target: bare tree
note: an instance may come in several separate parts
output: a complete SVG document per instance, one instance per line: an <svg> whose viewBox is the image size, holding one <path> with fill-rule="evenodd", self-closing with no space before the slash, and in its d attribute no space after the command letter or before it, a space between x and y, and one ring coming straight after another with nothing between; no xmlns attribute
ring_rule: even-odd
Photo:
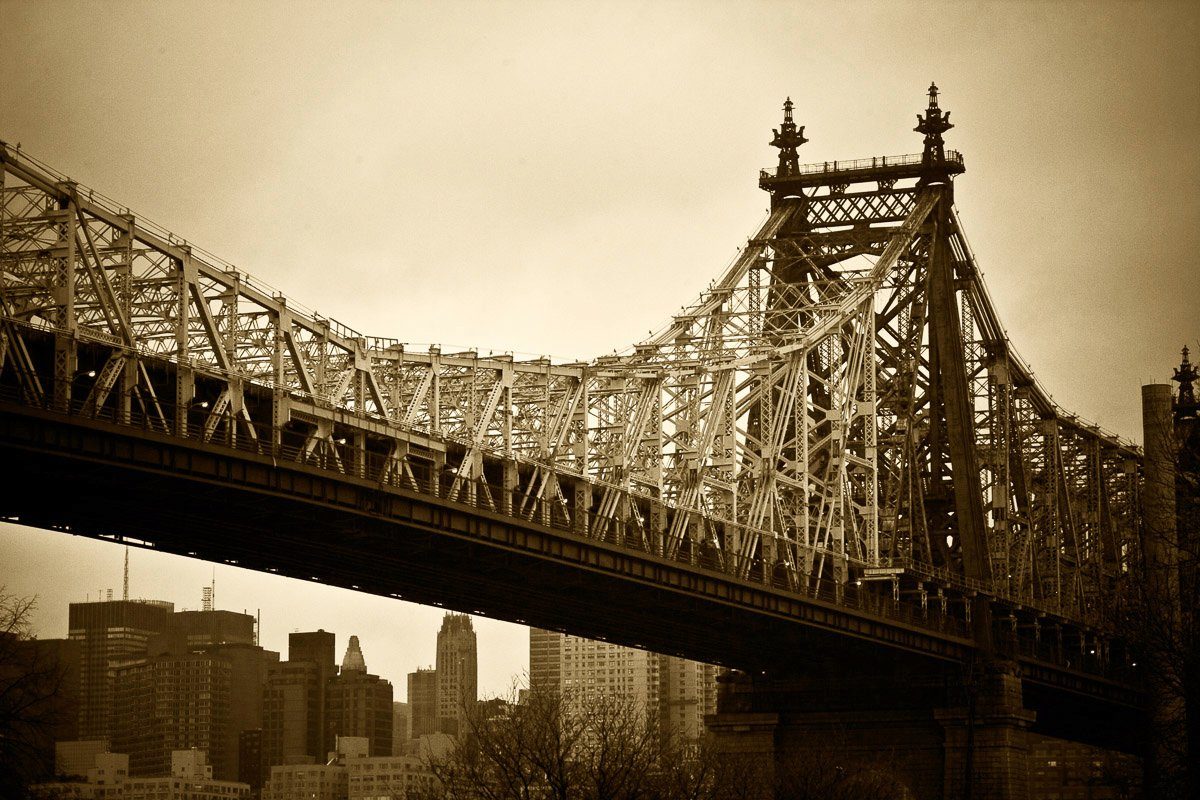
<svg viewBox="0 0 1200 800"><path fill-rule="evenodd" d="M0 586L0 797L22 797L28 784L49 774L54 766L50 749L54 728L63 712L57 700L62 687L63 669L45 649L37 646L30 628L30 618L36 598L21 598L8 593Z"/></svg>
<svg viewBox="0 0 1200 800"><path fill-rule="evenodd" d="M712 740L686 744L672 731L659 728L656 716L632 703L605 695L563 695L552 692L532 692L522 704L510 703L503 713L481 713L482 705L467 717L467 731L455 750L446 758L428 763L441 786L421 793L418 800L650 800L807 800L815 797L824 800L906 800L912 796L882 768L849 768L822 752L802 755L785 766L765 764L758 755L721 752Z"/></svg>

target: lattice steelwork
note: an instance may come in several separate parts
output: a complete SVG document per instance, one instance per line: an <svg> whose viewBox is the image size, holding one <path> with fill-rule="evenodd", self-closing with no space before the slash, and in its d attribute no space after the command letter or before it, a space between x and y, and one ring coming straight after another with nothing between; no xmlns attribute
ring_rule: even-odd
<svg viewBox="0 0 1200 800"><path fill-rule="evenodd" d="M1136 547L1138 455L1134 447L1058 408L1011 349L952 206L952 178L964 171L962 156L942 148L941 134L950 127L933 90L918 129L926 136L924 154L801 166L794 150L805 141L786 107L779 169L759 176L773 200L770 215L726 273L660 332L621 355L572 364L412 349L397 341L369 337L308 311L246 275L7 146L0 148L3 181L0 214L0 382L19 391L25 403L87 414L291 458L574 530L581 534L802 591L829 582L885 580L898 592L925 593L950 586L1099 628L1119 606Z"/></svg>

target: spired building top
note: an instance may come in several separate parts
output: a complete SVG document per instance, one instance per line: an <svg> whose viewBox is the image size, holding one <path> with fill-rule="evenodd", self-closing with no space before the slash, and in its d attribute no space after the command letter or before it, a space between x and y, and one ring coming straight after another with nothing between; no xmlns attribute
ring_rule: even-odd
<svg viewBox="0 0 1200 800"><path fill-rule="evenodd" d="M362 653L358 637L355 635L351 635L341 666L341 672L353 671L366 672L365 660Z"/></svg>
<svg viewBox="0 0 1200 800"><path fill-rule="evenodd" d="M785 177L797 175L799 171L799 162L797 148L808 141L803 135L804 126L797 127L792 117L793 103L788 96L783 107L785 113L784 120L780 129L773 129L773 138L770 144L780 149L777 177Z"/></svg>

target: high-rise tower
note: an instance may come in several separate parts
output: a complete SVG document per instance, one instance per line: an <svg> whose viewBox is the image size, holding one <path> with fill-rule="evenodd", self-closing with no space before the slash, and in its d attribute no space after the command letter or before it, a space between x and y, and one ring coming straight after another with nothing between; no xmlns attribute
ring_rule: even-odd
<svg viewBox="0 0 1200 800"><path fill-rule="evenodd" d="M419 669L407 676L407 696L410 709L410 719L408 732L409 738L414 739L433 734L438 732L437 701L437 675L435 669Z"/></svg>
<svg viewBox="0 0 1200 800"><path fill-rule="evenodd" d="M148 641L153 636L166 630L173 610L173 604L138 600L127 600L69 604L69 639L79 642L80 658L79 671L80 687L79 736L85 739L110 738L112 734L114 672L117 666L129 660L144 658L147 654Z"/></svg>
<svg viewBox="0 0 1200 800"><path fill-rule="evenodd" d="M263 704L263 761L268 766L299 762L305 758L320 760L332 749L332 739L328 734L325 717L327 688L330 679L336 674L335 636L332 632L319 631L290 633L288 660L269 665Z"/></svg>
<svg viewBox="0 0 1200 800"><path fill-rule="evenodd" d="M436 688L438 731L457 736L465 712L472 707L477 700L477 643L470 617L466 614L446 613L437 638L436 675Z"/></svg>
<svg viewBox="0 0 1200 800"><path fill-rule="evenodd" d="M351 636L339 675L330 680L327 689L326 716L329 736L336 741L337 737L364 737L369 739L369 755L374 756L388 756L392 755L393 689L391 683L377 675L369 674L357 636Z"/></svg>

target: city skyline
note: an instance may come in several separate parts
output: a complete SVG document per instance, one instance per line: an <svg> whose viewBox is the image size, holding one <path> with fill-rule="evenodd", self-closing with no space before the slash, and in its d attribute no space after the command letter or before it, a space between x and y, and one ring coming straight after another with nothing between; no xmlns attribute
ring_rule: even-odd
<svg viewBox="0 0 1200 800"><path fill-rule="evenodd" d="M260 590L265 601L272 592L257 588L259 577L267 579L264 586L291 584L289 591L304 600L349 594L354 602L340 601L340 607L326 611L321 623L307 624L299 618L288 621L263 615L260 646L287 658L289 633L323 630L335 634L339 664L351 636L357 636L367 656L370 671L392 682L396 701L406 701L407 674L421 668L432 668L436 662L437 634L447 609L362 594L282 576L265 575L233 566L188 559L130 546L130 600L160 600L173 603L176 611L201 609L202 592L216 572L215 609L255 615L259 607L224 603L230 594L247 601ZM8 582L4 591L20 596L39 596L34 615L34 634L40 639L67 638L67 604L103 600L110 589L115 600L122 599L122 571L125 548L110 542L81 540L94 558L112 558L116 568L107 584L102 581L90 589L77 582L78 593L65 584L60 592L26 591L24 585ZM480 697L508 696L515 680L523 680L528 670L527 628L470 614L480 643L479 652L493 663L511 664L512 671L506 679L495 669L492 684L480 683ZM189 570L192 576L208 575L204 584L197 584L192 591L180 586L175 596L154 596L138 590L146 579L138 573L163 560L175 569ZM381 613L390 603L409 607L404 636L417 644L418 655L409 660L386 660L381 654L391 649L388 642L396 636L386 625L368 622L371 613ZM0 551L36 551L37 541L28 534L67 538L70 534L8 526L0 531ZM94 574L90 566L73 573L71 565L62 565L61 574ZM514 651L508 629L517 629L520 638ZM51 597L67 598L59 605L48 602ZM321 600L314 600L314 609L322 606ZM488 652L489 645L498 649Z"/></svg>
<svg viewBox="0 0 1200 800"><path fill-rule="evenodd" d="M956 124L947 145L965 154L968 170L956 187L970 238L1015 344L1061 404L1128 438L1138 439L1138 385L1167 379L1181 344L1197 342L1193 312L1197 166L1193 143L1200 128L1196 15L1181 6L1096 5L1088 15L1064 5L991 6L990 18L948 5L864 5L833 11L760 4L747 13L711 8L707 16L594 5L577 19L548 5L498 11L463 4L446 10L359 5L359 14L290 14L285 4L207 9L124 4L95 13L47 14L1 2L0 61L12 79L0 104L0 136L310 305L369 334L587 359L629 345L694 297L751 233L767 199L755 186L757 170L775 157L766 143L789 94L811 141L801 151L802 162L917 152L920 138L910 130L930 79L937 79ZM263 612L263 646L284 654L288 631L322 629L362 639L374 669L398 688L417 666L432 666L442 610L216 565L217 608ZM106 587L120 597L122 547L0 522L0 556L9 593L41 596L34 627L43 638L65 636L66 604ZM134 548L131 593L196 608L212 564ZM527 665L526 628L478 617L481 696L502 694ZM898 42L921 43L883 75L877 57ZM861 54L832 49L822 41L831 32L859 39ZM177 38L167 58L155 32L170 29ZM1065 298L1055 319L1044 313L1046 297ZM1182 199L1164 210L1153 202L1159 192ZM120 84L120 102L94 87ZM88 44L97 35L109 43L102 53Z"/></svg>

